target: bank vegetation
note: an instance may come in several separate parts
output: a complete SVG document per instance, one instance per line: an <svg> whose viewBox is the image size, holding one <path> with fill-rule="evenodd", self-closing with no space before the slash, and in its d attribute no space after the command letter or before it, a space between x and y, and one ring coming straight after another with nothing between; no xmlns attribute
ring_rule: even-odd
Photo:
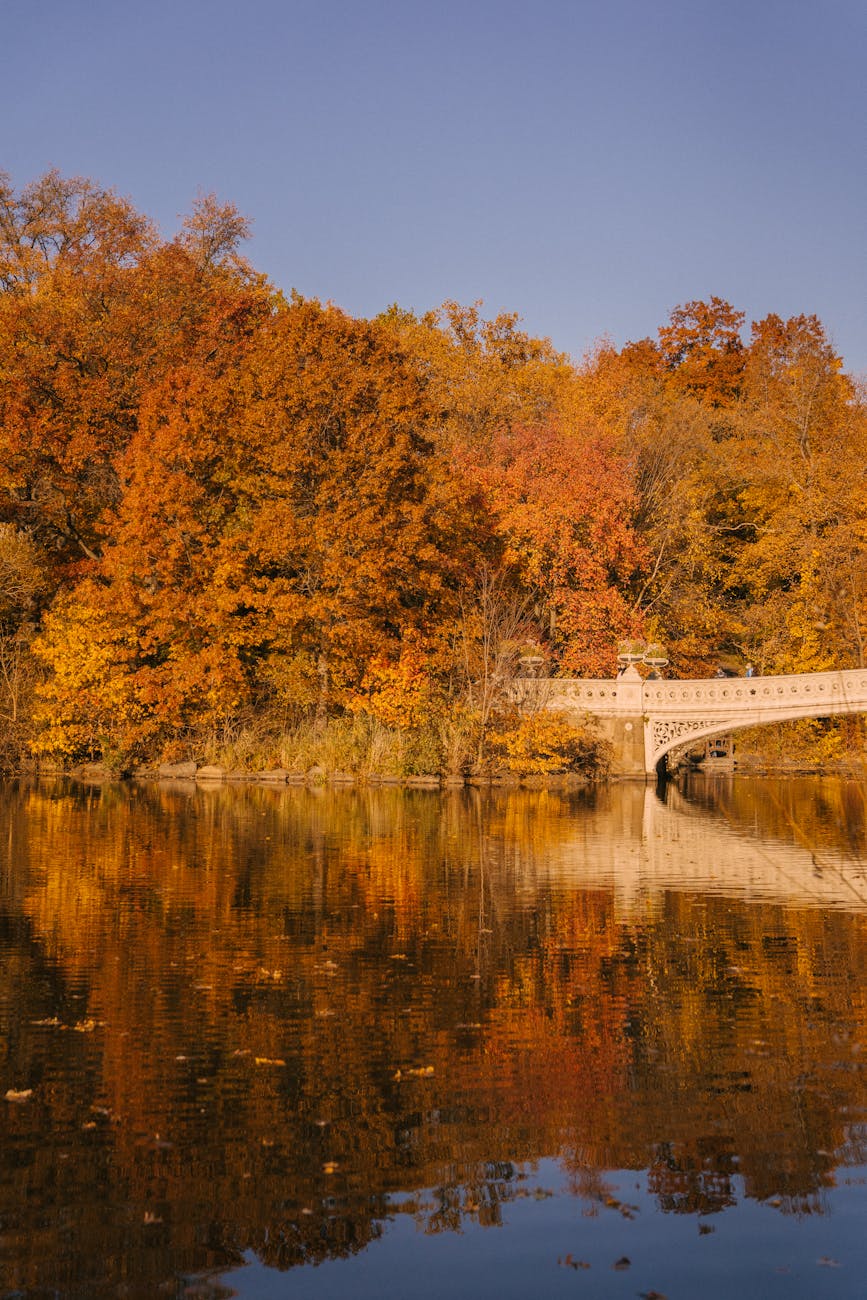
<svg viewBox="0 0 867 1300"><path fill-rule="evenodd" d="M252 767L313 765L370 772L603 771L606 757L591 728L512 711L505 686L522 667L553 675L613 675L618 640L636 636L665 644L673 676L707 675L753 662L761 673L863 666L867 631L867 406L816 316L768 317L747 327L743 314L718 297L678 306L655 336L618 348L604 341L578 363L522 330L518 317L451 303L420 315L395 306L370 321L276 288L241 255L248 224L231 206L203 198L171 239L110 189L52 172L19 191L0 182L0 745L4 766L100 760L119 772L179 759ZM851 720L802 732L828 762L862 745L863 731Z"/></svg>

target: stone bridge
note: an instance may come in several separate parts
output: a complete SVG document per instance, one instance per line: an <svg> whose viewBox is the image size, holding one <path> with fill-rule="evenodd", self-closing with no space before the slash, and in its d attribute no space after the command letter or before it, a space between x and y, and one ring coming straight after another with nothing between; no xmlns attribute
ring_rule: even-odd
<svg viewBox="0 0 867 1300"><path fill-rule="evenodd" d="M614 748L614 772L620 775L651 776L659 772L670 751L689 747L700 740L746 728L798 719L867 712L867 668L832 672L745 678L644 680L633 666L615 679L531 679L515 681L515 694L522 705L561 711L574 716L591 715Z"/></svg>

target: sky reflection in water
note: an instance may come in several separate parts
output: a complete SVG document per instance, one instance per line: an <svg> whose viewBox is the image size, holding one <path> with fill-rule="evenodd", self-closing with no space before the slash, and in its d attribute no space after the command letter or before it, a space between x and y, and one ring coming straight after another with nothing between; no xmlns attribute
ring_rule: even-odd
<svg viewBox="0 0 867 1300"><path fill-rule="evenodd" d="M859 1295L864 1272L867 965L863 787L832 781L761 781L730 778L670 790L666 804L640 785L574 793L331 791L7 783L0 793L4 847L0 870L0 1295L125 1296L176 1294L263 1296L486 1295Z"/></svg>

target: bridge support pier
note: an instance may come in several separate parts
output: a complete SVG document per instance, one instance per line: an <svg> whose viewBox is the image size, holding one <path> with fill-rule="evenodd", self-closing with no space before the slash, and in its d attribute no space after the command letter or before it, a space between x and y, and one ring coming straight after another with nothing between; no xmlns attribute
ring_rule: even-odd
<svg viewBox="0 0 867 1300"><path fill-rule="evenodd" d="M598 716L593 719L595 727L613 748L612 775L650 780L655 776L655 772L647 772L645 752L645 719L638 714L631 716L618 716L612 717Z"/></svg>

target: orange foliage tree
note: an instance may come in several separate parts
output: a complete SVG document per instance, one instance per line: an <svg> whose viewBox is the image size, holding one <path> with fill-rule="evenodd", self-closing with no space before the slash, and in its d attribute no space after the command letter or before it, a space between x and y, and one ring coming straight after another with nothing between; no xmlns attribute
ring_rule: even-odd
<svg viewBox="0 0 867 1300"><path fill-rule="evenodd" d="M114 665L111 680L122 680L125 696L118 706L128 722L127 742L133 746L157 742L179 728L215 722L262 696L266 662L273 656L304 654L319 673L322 713L358 685L369 659L384 654L397 655L407 634L432 641L453 612L461 573L477 553L478 517L469 494L457 490L429 437L431 415L421 378L384 327L351 320L343 312L299 299L278 303L236 362L215 378L195 364L179 368L143 401L138 431L118 463L124 494L111 519L112 541L104 550L100 585L90 585L82 608L69 604L66 617L73 623L95 602L117 627L135 629L137 648L133 661ZM66 703L55 695L47 714L46 746L61 742ZM55 668L64 651L58 637L43 649Z"/></svg>
<svg viewBox="0 0 867 1300"><path fill-rule="evenodd" d="M97 560L110 534L105 508L117 504L122 492L117 463L136 431L142 394L162 375L181 362L194 360L199 369L213 369L269 307L265 281L248 268L236 251L247 225L231 206L201 199L174 241L161 241L154 227L125 200L89 181L51 172L16 195L6 177L0 176L0 409L0 516L23 529L50 552L59 579Z"/></svg>

